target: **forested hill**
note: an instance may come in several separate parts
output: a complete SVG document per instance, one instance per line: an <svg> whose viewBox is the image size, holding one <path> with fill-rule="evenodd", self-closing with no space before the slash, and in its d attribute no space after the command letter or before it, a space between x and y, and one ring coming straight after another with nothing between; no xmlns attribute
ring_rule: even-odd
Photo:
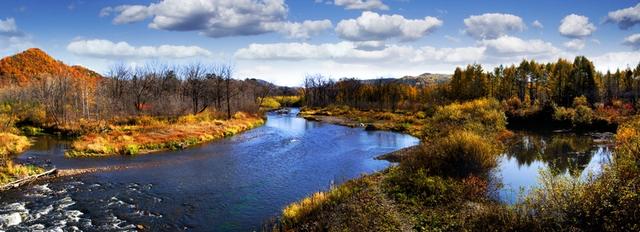
<svg viewBox="0 0 640 232"><path fill-rule="evenodd" d="M56 60L43 51L37 48L32 48L15 55L6 57L0 60L0 85L15 84L23 86L35 80L39 80L43 75L62 76L91 80L95 80L102 77L101 75L93 71L81 66L69 66L60 61Z"/></svg>
<svg viewBox="0 0 640 232"><path fill-rule="evenodd" d="M381 81L384 83L394 82L399 83L415 86L424 86L443 83L449 80L452 75L448 74L441 74L426 73L416 76L406 76L399 78L385 78L373 79L363 80L362 82L366 84L373 84L377 83Z"/></svg>

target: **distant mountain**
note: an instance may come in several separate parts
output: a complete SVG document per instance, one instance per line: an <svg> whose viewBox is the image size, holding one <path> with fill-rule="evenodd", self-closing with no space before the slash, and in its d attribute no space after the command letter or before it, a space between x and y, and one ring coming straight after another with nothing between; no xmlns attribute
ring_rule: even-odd
<svg viewBox="0 0 640 232"><path fill-rule="evenodd" d="M270 86L271 88L270 95L284 95L288 96L293 95L298 95L301 88L297 87L279 86L267 81L261 79L253 78L249 78L245 80L248 80L255 81L257 84L265 86Z"/></svg>
<svg viewBox="0 0 640 232"><path fill-rule="evenodd" d="M399 78L390 78L370 79L361 81L364 83L370 84L374 84L381 80L384 83L395 82L399 82L405 84L417 86L424 86L441 83L448 81L452 75L448 74L439 74L426 73L416 76L406 76Z"/></svg>
<svg viewBox="0 0 640 232"><path fill-rule="evenodd" d="M34 80L39 80L43 75L64 76L68 76L76 78L86 79L88 81L94 81L102 76L91 70L81 66L69 66L60 61L56 60L45 52L37 48L32 48L17 54L0 59L0 85L13 84L17 84L22 86L27 84Z"/></svg>

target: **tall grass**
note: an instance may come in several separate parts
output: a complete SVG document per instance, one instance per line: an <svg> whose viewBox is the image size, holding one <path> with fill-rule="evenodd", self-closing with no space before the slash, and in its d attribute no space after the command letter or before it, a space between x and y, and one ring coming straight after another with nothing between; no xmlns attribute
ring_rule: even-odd
<svg viewBox="0 0 640 232"><path fill-rule="evenodd" d="M72 149L65 154L71 157L85 156L124 155L133 155L163 150L176 150L230 136L261 125L265 122L261 117L240 112L233 115L232 119L220 121L214 113L205 112L197 115L188 115L177 118L175 122L149 117L143 117L137 118L135 123L122 125L110 125L107 133L92 133L82 136L72 143Z"/></svg>
<svg viewBox="0 0 640 232"><path fill-rule="evenodd" d="M5 156L19 153L27 149L31 144L28 138L24 136L21 136L10 133L2 132L0 135L0 156Z"/></svg>
<svg viewBox="0 0 640 232"><path fill-rule="evenodd" d="M0 185L13 181L19 178L40 173L44 170L41 168L30 165L26 165L16 164L10 160L10 156L21 153L28 148L31 144L28 138L24 136L17 135L10 133L2 132L4 133L0 133Z"/></svg>

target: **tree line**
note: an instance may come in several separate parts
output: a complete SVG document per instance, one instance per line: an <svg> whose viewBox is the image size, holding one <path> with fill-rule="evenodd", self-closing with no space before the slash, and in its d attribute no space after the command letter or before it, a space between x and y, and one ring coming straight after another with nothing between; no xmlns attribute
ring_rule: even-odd
<svg viewBox="0 0 640 232"><path fill-rule="evenodd" d="M216 112L222 118L231 118L236 111L255 112L259 110L259 100L271 94L277 86L254 79L239 80L233 78L233 67L226 64L205 65L201 64L190 64L190 65L171 67L159 65L147 65L142 67L114 66L105 77L92 80L74 77L63 73L54 75L46 74L40 75L26 86L4 86L0 91L5 113L16 119L31 121L35 124L52 123L56 125L63 125L84 120L108 120L117 117L125 117L146 115L164 117L172 117L188 114L195 114L205 111Z"/></svg>
<svg viewBox="0 0 640 232"><path fill-rule="evenodd" d="M486 97L495 98L499 100L515 100L529 105L543 106L553 104L557 106L571 106L575 98L585 96L590 106L598 103L609 105L617 101L622 101L636 106L640 92L640 64L634 69L629 68L603 73L596 71L592 62L583 56L577 56L573 62L562 59L549 63L539 63L533 60L523 60L519 65L499 66L486 72L480 64L472 64L462 68L456 68L450 80L432 85L410 85L398 80L381 79L365 82L351 78L344 78L337 81L318 75L306 76L304 83L304 103L308 106L322 107L332 104L346 105L361 109L412 109L455 101L464 101Z"/></svg>

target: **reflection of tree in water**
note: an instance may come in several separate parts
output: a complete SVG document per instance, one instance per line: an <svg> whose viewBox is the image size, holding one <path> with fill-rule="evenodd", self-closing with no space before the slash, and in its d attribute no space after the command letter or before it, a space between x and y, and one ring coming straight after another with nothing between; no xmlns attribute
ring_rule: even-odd
<svg viewBox="0 0 640 232"><path fill-rule="evenodd" d="M508 158L516 158L519 166L529 166L535 161L541 161L547 164L554 175L565 173L569 171L572 176L578 176L586 167L597 150L592 138L590 136L571 134L557 134L547 135L525 134L521 134L509 144L506 154Z"/></svg>

